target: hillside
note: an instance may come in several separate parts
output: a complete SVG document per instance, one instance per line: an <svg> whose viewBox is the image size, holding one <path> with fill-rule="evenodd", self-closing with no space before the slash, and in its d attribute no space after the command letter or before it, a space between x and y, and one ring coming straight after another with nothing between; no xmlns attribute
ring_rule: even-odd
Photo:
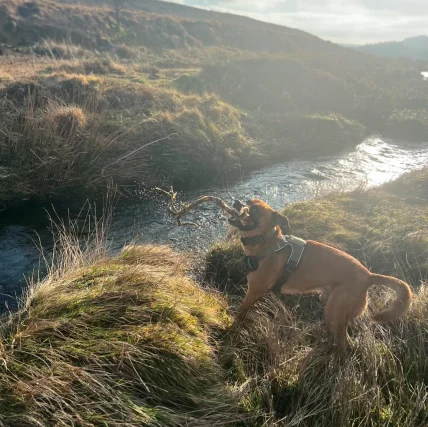
<svg viewBox="0 0 428 427"><path fill-rule="evenodd" d="M0 115L0 152L3 158L0 183L0 202L14 202L28 198L38 200L99 195L113 182L124 193L157 185L174 185L181 189L215 179L232 178L248 171L297 156L328 154L356 145L370 132L383 132L405 139L428 140L428 83L421 78L420 65L410 61L380 59L337 46L301 31L236 16L214 13L156 1L130 3L140 7L122 10L118 19L110 4L99 1L79 2L0 0Z"/></svg>
<svg viewBox="0 0 428 427"><path fill-rule="evenodd" d="M343 50L333 43L323 41L322 39L300 30L263 22L241 16L225 13L221 13L158 0L128 1L125 8L137 12L141 11L150 14L164 15L170 18L174 17L179 19L190 33L205 44L214 44L234 46L241 49L284 52L297 51L303 49L324 52L335 52ZM63 4L84 4L96 6L110 6L114 2L107 0L58 0Z"/></svg>
<svg viewBox="0 0 428 427"><path fill-rule="evenodd" d="M428 61L428 36L424 35L408 38L401 41L395 41L372 44L355 47L358 51L376 55L385 57L402 58L406 58L414 60L419 60Z"/></svg>

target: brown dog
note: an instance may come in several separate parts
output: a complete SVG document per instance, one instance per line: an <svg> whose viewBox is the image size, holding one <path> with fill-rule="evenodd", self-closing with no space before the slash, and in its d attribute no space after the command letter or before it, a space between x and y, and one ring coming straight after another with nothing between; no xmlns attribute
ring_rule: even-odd
<svg viewBox="0 0 428 427"><path fill-rule="evenodd" d="M349 322L363 313L367 305L367 292L369 287L374 284L387 286L396 292L397 298L390 308L374 316L374 321L385 322L394 320L406 312L411 303L412 293L409 286L404 282L396 278L371 273L359 261L342 251L314 241L307 241L306 246L297 269L280 289L282 294L293 294L311 292L319 292L321 301L325 302L325 321L334 336L336 344L343 349L348 347L347 327ZM263 243L243 246L246 256L256 256L282 239L281 226L284 230L289 227L288 219L274 210L261 200L253 199L243 204L238 201L233 205L240 213L240 220L233 218L229 219L229 223L238 229L242 238L261 236L271 237ZM286 248L260 260L258 268L254 271L248 273L248 291L239 311L237 321L242 320L250 307L260 298L273 287L282 274L291 252L291 248Z"/></svg>

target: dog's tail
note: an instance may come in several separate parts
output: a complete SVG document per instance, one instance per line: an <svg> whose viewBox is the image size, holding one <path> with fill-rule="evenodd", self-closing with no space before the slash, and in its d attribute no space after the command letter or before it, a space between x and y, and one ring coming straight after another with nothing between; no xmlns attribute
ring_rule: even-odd
<svg viewBox="0 0 428 427"><path fill-rule="evenodd" d="M397 298L389 308L373 316L373 320L377 322L389 322L397 319L407 311L411 303L413 295L409 285L403 281L393 277L376 274L371 274L371 280L372 284L385 286L395 291L397 295Z"/></svg>

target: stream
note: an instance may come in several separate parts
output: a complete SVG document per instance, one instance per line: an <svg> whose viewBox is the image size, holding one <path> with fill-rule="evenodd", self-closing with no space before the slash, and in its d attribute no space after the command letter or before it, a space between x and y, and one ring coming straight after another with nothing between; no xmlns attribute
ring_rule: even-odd
<svg viewBox="0 0 428 427"><path fill-rule="evenodd" d="M263 199L275 209L279 209L292 202L309 199L335 191L350 191L360 186L373 187L394 179L406 172L428 165L428 143L413 143L389 140L371 136L354 148L331 156L312 159L296 159L252 173L232 182L225 182L179 194L180 201L190 201L204 194L219 196L230 204L235 197L244 200L255 197ZM175 223L166 213L166 200L149 198L144 194L136 193L132 200L121 201L115 205L109 236L109 248L113 253L129 242L169 244L178 249L198 253L204 252L215 242L225 237L227 228L227 217L214 205L204 205L185 219L199 224L201 228L187 227L176 227ZM52 248L52 235L49 229L48 211L52 213L54 207L38 206L33 209L23 209L13 215L0 216L0 309L16 307L16 299L26 285L26 277L37 272L41 264L40 245L49 253Z"/></svg>

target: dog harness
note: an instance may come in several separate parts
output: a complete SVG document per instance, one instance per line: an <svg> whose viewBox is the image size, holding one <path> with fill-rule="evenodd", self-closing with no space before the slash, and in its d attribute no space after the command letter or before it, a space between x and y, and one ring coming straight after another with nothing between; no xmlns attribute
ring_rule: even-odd
<svg viewBox="0 0 428 427"><path fill-rule="evenodd" d="M282 274L273 287L272 287L271 291L275 293L279 293L282 287L288 280L295 270L297 269L306 246L306 241L297 237L290 235L284 236L272 246L265 249L255 256L247 256L244 258L244 262L249 272L257 270L261 260L271 255L279 252L289 247L291 251L290 255L286 263Z"/></svg>

